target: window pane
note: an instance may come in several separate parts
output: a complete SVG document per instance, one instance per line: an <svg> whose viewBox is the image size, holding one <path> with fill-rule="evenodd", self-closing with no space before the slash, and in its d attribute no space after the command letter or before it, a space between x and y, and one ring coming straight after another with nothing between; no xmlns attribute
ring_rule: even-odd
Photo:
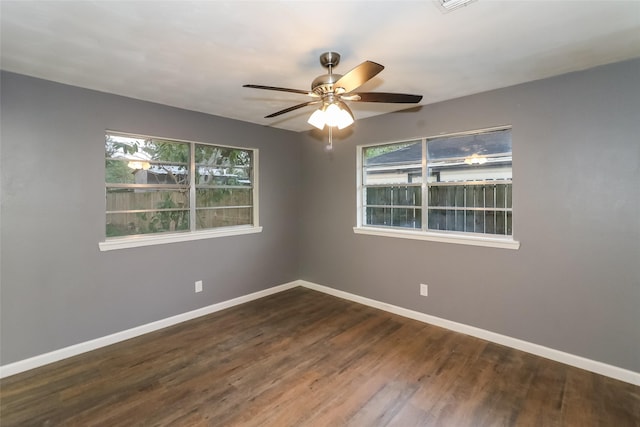
<svg viewBox="0 0 640 427"><path fill-rule="evenodd" d="M123 160L105 159L105 179L106 183L125 183L130 184L135 183L135 170L127 166L128 160Z"/></svg>
<svg viewBox="0 0 640 427"><path fill-rule="evenodd" d="M412 141L403 143L363 148L363 157L364 169L363 180L365 185L418 183L422 182L422 143L419 141Z"/></svg>
<svg viewBox="0 0 640 427"><path fill-rule="evenodd" d="M166 184L181 185L185 186L189 184L189 144L158 139L133 137L114 135L107 135L105 148L106 162L106 183Z"/></svg>
<svg viewBox="0 0 640 427"><path fill-rule="evenodd" d="M139 210L179 209L189 209L189 199L187 191L177 190L153 189L128 189L107 188L106 197L108 212L118 211Z"/></svg>
<svg viewBox="0 0 640 427"><path fill-rule="evenodd" d="M185 187L189 186L189 173L188 166L179 163L161 162L150 162L150 166L148 170L136 170L134 174L135 178L135 183L140 184L164 184L179 185Z"/></svg>
<svg viewBox="0 0 640 427"><path fill-rule="evenodd" d="M247 186L252 186L252 152L249 150L213 146L200 144L196 144L195 149L196 171L196 184L199 186L207 185L214 186L236 186L240 185Z"/></svg>
<svg viewBox="0 0 640 427"><path fill-rule="evenodd" d="M105 144L105 157L108 158L117 159L115 158L130 160L148 160L148 157L144 157L137 155L145 144L145 138L138 137L107 134Z"/></svg>
<svg viewBox="0 0 640 427"><path fill-rule="evenodd" d="M366 223L370 225L383 225L387 226L391 225L391 208L366 207Z"/></svg>
<svg viewBox="0 0 640 427"><path fill-rule="evenodd" d="M484 211L473 211L474 213L474 229L473 231L477 233L485 233L485 220L486 212Z"/></svg>
<svg viewBox="0 0 640 427"><path fill-rule="evenodd" d="M137 213L107 213L106 218L106 237L112 237L166 232L189 231L189 214L188 210L180 210L178 211L156 211Z"/></svg>
<svg viewBox="0 0 640 427"><path fill-rule="evenodd" d="M448 136L430 139L427 141L429 182L483 181L488 180L512 180L511 130L505 130L493 131L470 135Z"/></svg>
<svg viewBox="0 0 640 427"><path fill-rule="evenodd" d="M198 230L203 229L207 229L219 227L243 225L248 225L252 224L253 212L253 208L226 208L222 209L196 209L196 227Z"/></svg>
<svg viewBox="0 0 640 427"><path fill-rule="evenodd" d="M511 235L512 231L511 220L512 222L512 212L508 211L476 210L429 209L428 214L428 219L429 229L435 230L450 231L504 235Z"/></svg>
<svg viewBox="0 0 640 427"><path fill-rule="evenodd" d="M250 171L237 168L228 168L204 167L198 166L196 170L196 183L199 187L208 186L214 187L237 186L241 186L252 187L252 181L250 176Z"/></svg>
<svg viewBox="0 0 640 427"><path fill-rule="evenodd" d="M200 188L196 190L196 207L208 207L231 206L245 206L252 205L252 195L253 193L251 189L240 189L236 188L232 189L213 188L207 189L202 189Z"/></svg>
<svg viewBox="0 0 640 427"><path fill-rule="evenodd" d="M434 230L446 230L446 211L437 209L428 209L428 228Z"/></svg>
<svg viewBox="0 0 640 427"><path fill-rule="evenodd" d="M105 154L106 158L126 160L132 162L159 161L187 165L189 161L189 143L165 140L161 139L106 134Z"/></svg>
<svg viewBox="0 0 640 427"><path fill-rule="evenodd" d="M428 219L429 229L436 230L456 231L463 232L467 231L467 222L468 220L467 215L469 211L449 209L430 209L428 212Z"/></svg>
<svg viewBox="0 0 640 427"><path fill-rule="evenodd" d="M152 160L164 161L168 162L177 163L184 165L188 165L190 161L189 143L187 143L158 139L145 140L145 144L142 148L142 151L148 154Z"/></svg>
<svg viewBox="0 0 640 427"><path fill-rule="evenodd" d="M411 228L421 228L421 209L395 208L391 210L391 225L396 227Z"/></svg>
<svg viewBox="0 0 640 427"><path fill-rule="evenodd" d="M391 186L389 187L369 187L366 191L366 205L416 206L421 206L421 187L415 186Z"/></svg>
<svg viewBox="0 0 640 427"><path fill-rule="evenodd" d="M430 206L454 207L458 206L463 208L465 201L464 199L465 195L465 186L429 186L429 202Z"/></svg>
<svg viewBox="0 0 640 427"><path fill-rule="evenodd" d="M503 129L505 130L491 131L473 134L446 136L428 139L428 157L430 161L458 158L464 159L470 157L474 154L483 157L492 157L507 153L510 155L512 151L511 144L511 129Z"/></svg>
<svg viewBox="0 0 640 427"><path fill-rule="evenodd" d="M395 205L416 206L420 206L421 202L421 187L392 187L392 204Z"/></svg>
<svg viewBox="0 0 640 427"><path fill-rule="evenodd" d="M421 228L421 209L413 208L390 208L368 207L366 210L366 224L371 225L390 226L408 228Z"/></svg>
<svg viewBox="0 0 640 427"><path fill-rule="evenodd" d="M366 205L391 205L391 187L371 187L366 189Z"/></svg>
<svg viewBox="0 0 640 427"><path fill-rule="evenodd" d="M500 184L491 184L479 185L475 184L465 185L441 185L433 184L429 186L430 206L455 207L507 208L511 208L511 183L502 183Z"/></svg>
<svg viewBox="0 0 640 427"><path fill-rule="evenodd" d="M414 141L407 141L400 143L372 146L363 148L363 162L365 166L394 163L406 163L408 159L420 162L422 157L421 142L419 139Z"/></svg>

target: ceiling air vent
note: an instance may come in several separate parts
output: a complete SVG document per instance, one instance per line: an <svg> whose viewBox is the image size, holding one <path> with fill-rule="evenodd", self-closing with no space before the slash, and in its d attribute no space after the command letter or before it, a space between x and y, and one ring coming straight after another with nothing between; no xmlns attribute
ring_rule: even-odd
<svg viewBox="0 0 640 427"><path fill-rule="evenodd" d="M477 0L436 0L438 5L444 13L446 13L463 6L465 6Z"/></svg>

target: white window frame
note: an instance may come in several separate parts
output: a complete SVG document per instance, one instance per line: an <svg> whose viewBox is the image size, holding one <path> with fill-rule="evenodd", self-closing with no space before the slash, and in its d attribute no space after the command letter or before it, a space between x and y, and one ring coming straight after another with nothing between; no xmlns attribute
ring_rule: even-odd
<svg viewBox="0 0 640 427"><path fill-rule="evenodd" d="M193 228L189 231L137 235L106 238L98 243L100 251L106 251L155 245L241 235L259 233L263 231L259 223L259 150L255 148L242 147L164 137L128 133L119 131L105 130L105 134L118 135L135 138L158 139L190 144L190 189L195 189L195 161L193 147L197 144L251 151L253 154L252 177L253 224L212 228L198 231ZM191 203L190 209L191 227L194 227L195 203L195 197L190 197ZM105 214L106 212L106 197L105 199Z"/></svg>
<svg viewBox="0 0 640 427"><path fill-rule="evenodd" d="M352 228L355 234L369 235L385 237L409 239L468 245L517 250L520 246L520 242L514 239L514 233L505 236L497 235L450 231L436 231L427 229L428 225L424 219L428 206L427 193L428 189L427 170L427 156L423 154L422 159L422 203L421 207L423 214L423 229L413 229L397 227L383 227L364 224L363 175L363 149L376 146L387 145L409 141L421 141L423 153L425 153L428 139L469 135L487 132L511 129L511 126L500 126L496 127L469 131L424 137L410 138L399 141L357 145L356 150L356 226Z"/></svg>

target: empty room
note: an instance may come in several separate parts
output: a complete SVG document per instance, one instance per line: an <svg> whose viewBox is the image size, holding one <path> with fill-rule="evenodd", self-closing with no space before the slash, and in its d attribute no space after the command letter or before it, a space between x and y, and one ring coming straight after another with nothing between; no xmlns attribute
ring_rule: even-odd
<svg viewBox="0 0 640 427"><path fill-rule="evenodd" d="M0 426L640 426L640 1L501 1L497 0L337 1L0 1Z"/></svg>

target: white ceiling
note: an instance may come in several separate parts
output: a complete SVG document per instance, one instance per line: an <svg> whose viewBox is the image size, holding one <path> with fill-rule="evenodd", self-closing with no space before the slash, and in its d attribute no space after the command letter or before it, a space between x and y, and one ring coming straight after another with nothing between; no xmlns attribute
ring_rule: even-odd
<svg viewBox="0 0 640 427"><path fill-rule="evenodd" d="M361 90L424 94L422 105L640 56L640 1L580 1L576 0L530 1L480 0L449 13L442 13L435 0L411 1L67 1L0 1L1 69L111 93L294 131L312 129L306 122L314 107L308 107L268 120L263 116L308 100L304 95L242 88L247 83L309 90L312 79L326 72L317 59L322 52L332 50L343 56L335 72L343 74L366 59L383 64L386 70L364 85ZM402 104L351 103L356 119L409 107Z"/></svg>

